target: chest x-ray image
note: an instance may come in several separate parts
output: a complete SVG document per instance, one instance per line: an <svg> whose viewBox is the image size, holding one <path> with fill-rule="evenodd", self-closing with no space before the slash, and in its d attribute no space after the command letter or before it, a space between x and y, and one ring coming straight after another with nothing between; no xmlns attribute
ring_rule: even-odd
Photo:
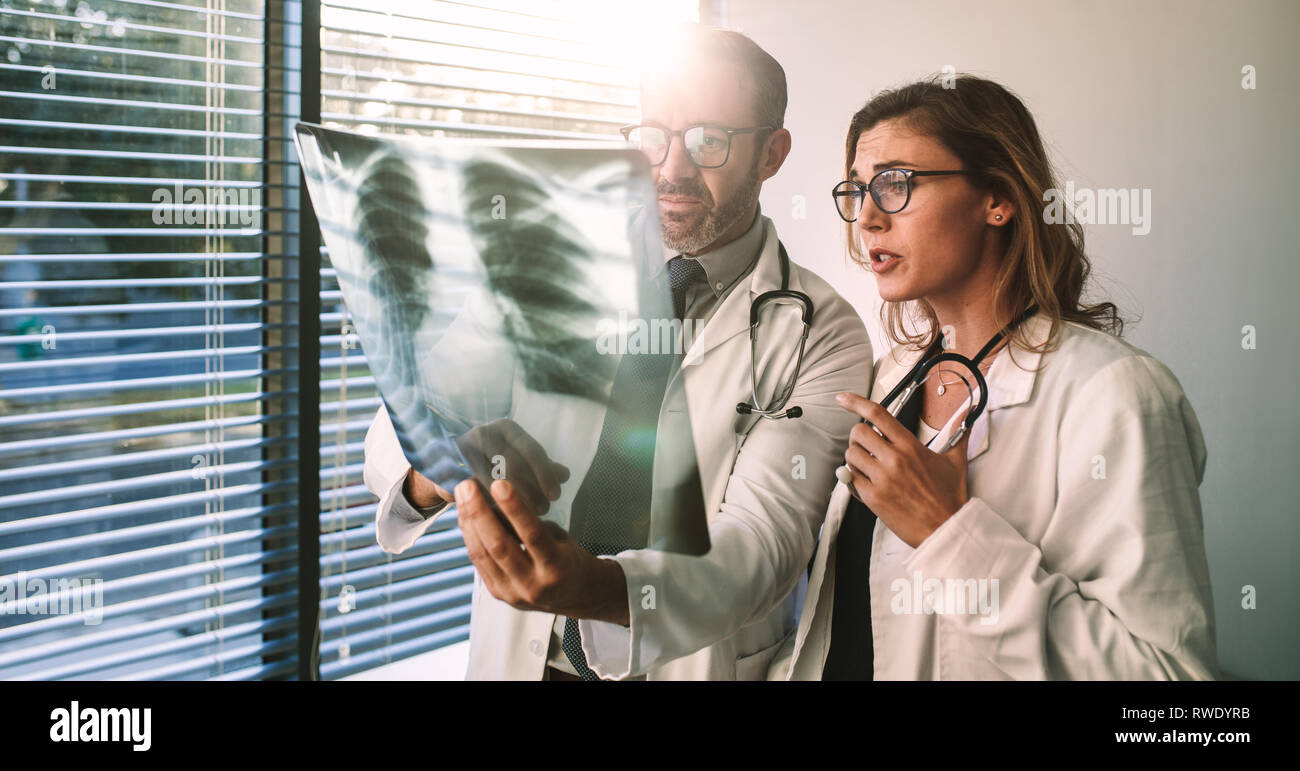
<svg viewBox="0 0 1300 771"><path fill-rule="evenodd" d="M659 345L638 353L612 342L637 320L673 320L655 193L643 156L633 149L585 144L379 137L300 124L295 137L309 193L349 314L403 451L412 467L447 490L471 476L487 487L494 479L507 478L528 500L596 554L643 547L701 555L709 549L702 491L680 370L682 345ZM545 491L559 486L558 501Z"/></svg>

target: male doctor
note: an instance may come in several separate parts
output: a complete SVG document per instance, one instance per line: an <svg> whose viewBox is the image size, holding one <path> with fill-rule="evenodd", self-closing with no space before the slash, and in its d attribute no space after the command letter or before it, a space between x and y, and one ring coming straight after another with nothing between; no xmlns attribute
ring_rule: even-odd
<svg viewBox="0 0 1300 771"><path fill-rule="evenodd" d="M774 224L758 210L760 184L778 172L791 148L791 134L782 127L787 98L784 72L775 60L744 35L729 31L691 27L682 55L642 86L642 124L630 133L648 154L659 199L666 262L682 317L695 320L698 330L684 365L669 375L668 389L684 388L703 489L711 549L702 557L641 548L597 557L539 516L551 500L569 506L582 481L559 469L549 480L497 479L487 491L471 478L448 492L409 467L382 406L365 440L365 481L380 500L377 517L378 543L389 552L402 552L455 500L467 551L476 568L470 635L469 679L763 679L773 657L795 628L796 586L807 568L854 416L835 405L835 394L868 388L873 358L869 339L856 312L825 281L795 264L790 265L789 288L808 294L815 306L806 351L789 403L801 407L802 417L775 420L737 413L736 403L751 401L749 317L752 299L781 285L779 244ZM552 396L513 389L513 422L497 428L505 432L529 431L528 420L549 435L560 425L596 451L606 414L591 420L567 412Z"/></svg>

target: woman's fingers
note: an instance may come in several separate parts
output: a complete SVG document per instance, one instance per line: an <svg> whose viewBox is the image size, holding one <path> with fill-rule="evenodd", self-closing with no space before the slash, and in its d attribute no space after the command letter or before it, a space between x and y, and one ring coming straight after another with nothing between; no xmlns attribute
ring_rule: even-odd
<svg viewBox="0 0 1300 771"><path fill-rule="evenodd" d="M858 415L872 425L876 427L886 440L891 443L899 443L910 438L914 439L909 431L899 423L897 419L879 404L859 395L844 392L837 395L836 400L841 407Z"/></svg>
<svg viewBox="0 0 1300 771"><path fill-rule="evenodd" d="M892 450L890 443L868 424L858 423L852 429L850 435L850 445L858 445L874 456L880 458Z"/></svg>
<svg viewBox="0 0 1300 771"><path fill-rule="evenodd" d="M880 473L880 468L879 460L871 455L859 445L852 444L845 454L846 464L850 470L869 480Z"/></svg>

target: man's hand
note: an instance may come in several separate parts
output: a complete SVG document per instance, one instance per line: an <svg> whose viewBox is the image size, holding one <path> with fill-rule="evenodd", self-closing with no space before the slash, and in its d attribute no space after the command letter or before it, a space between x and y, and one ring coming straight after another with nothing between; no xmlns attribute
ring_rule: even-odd
<svg viewBox="0 0 1300 771"><path fill-rule="evenodd" d="M456 442L476 478L481 480L504 479L510 480L528 510L544 516L551 502L560 498L561 485L571 477L568 468L551 460L542 445L512 420L503 418L476 427L456 438ZM440 495L447 495L440 487Z"/></svg>
<svg viewBox="0 0 1300 771"><path fill-rule="evenodd" d="M625 575L617 561L593 557L556 524L544 521L537 516L509 482L499 479L492 484L490 500L475 480L469 479L457 484L455 498L459 513L459 523L469 556L492 595L518 609L543 611L573 618L587 618L628 626L630 622ZM493 509L493 500L504 515L513 535Z"/></svg>
<svg viewBox="0 0 1300 771"><path fill-rule="evenodd" d="M432 508L442 502L454 502L454 496L449 492L412 468L408 472L405 483L404 493L411 504L422 509Z"/></svg>

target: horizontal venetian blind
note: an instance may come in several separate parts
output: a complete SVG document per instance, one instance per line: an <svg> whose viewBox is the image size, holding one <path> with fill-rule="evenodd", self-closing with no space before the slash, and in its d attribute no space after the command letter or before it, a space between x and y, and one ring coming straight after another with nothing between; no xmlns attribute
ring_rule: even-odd
<svg viewBox="0 0 1300 771"><path fill-rule="evenodd" d="M263 0L91 0L80 2L9 0L0 7L0 679L159 679L268 678L292 673L296 662L295 419L288 390L295 311L288 286L293 258L278 251L267 224L267 199L282 178L278 152L269 154L264 137L266 38L268 24Z"/></svg>

